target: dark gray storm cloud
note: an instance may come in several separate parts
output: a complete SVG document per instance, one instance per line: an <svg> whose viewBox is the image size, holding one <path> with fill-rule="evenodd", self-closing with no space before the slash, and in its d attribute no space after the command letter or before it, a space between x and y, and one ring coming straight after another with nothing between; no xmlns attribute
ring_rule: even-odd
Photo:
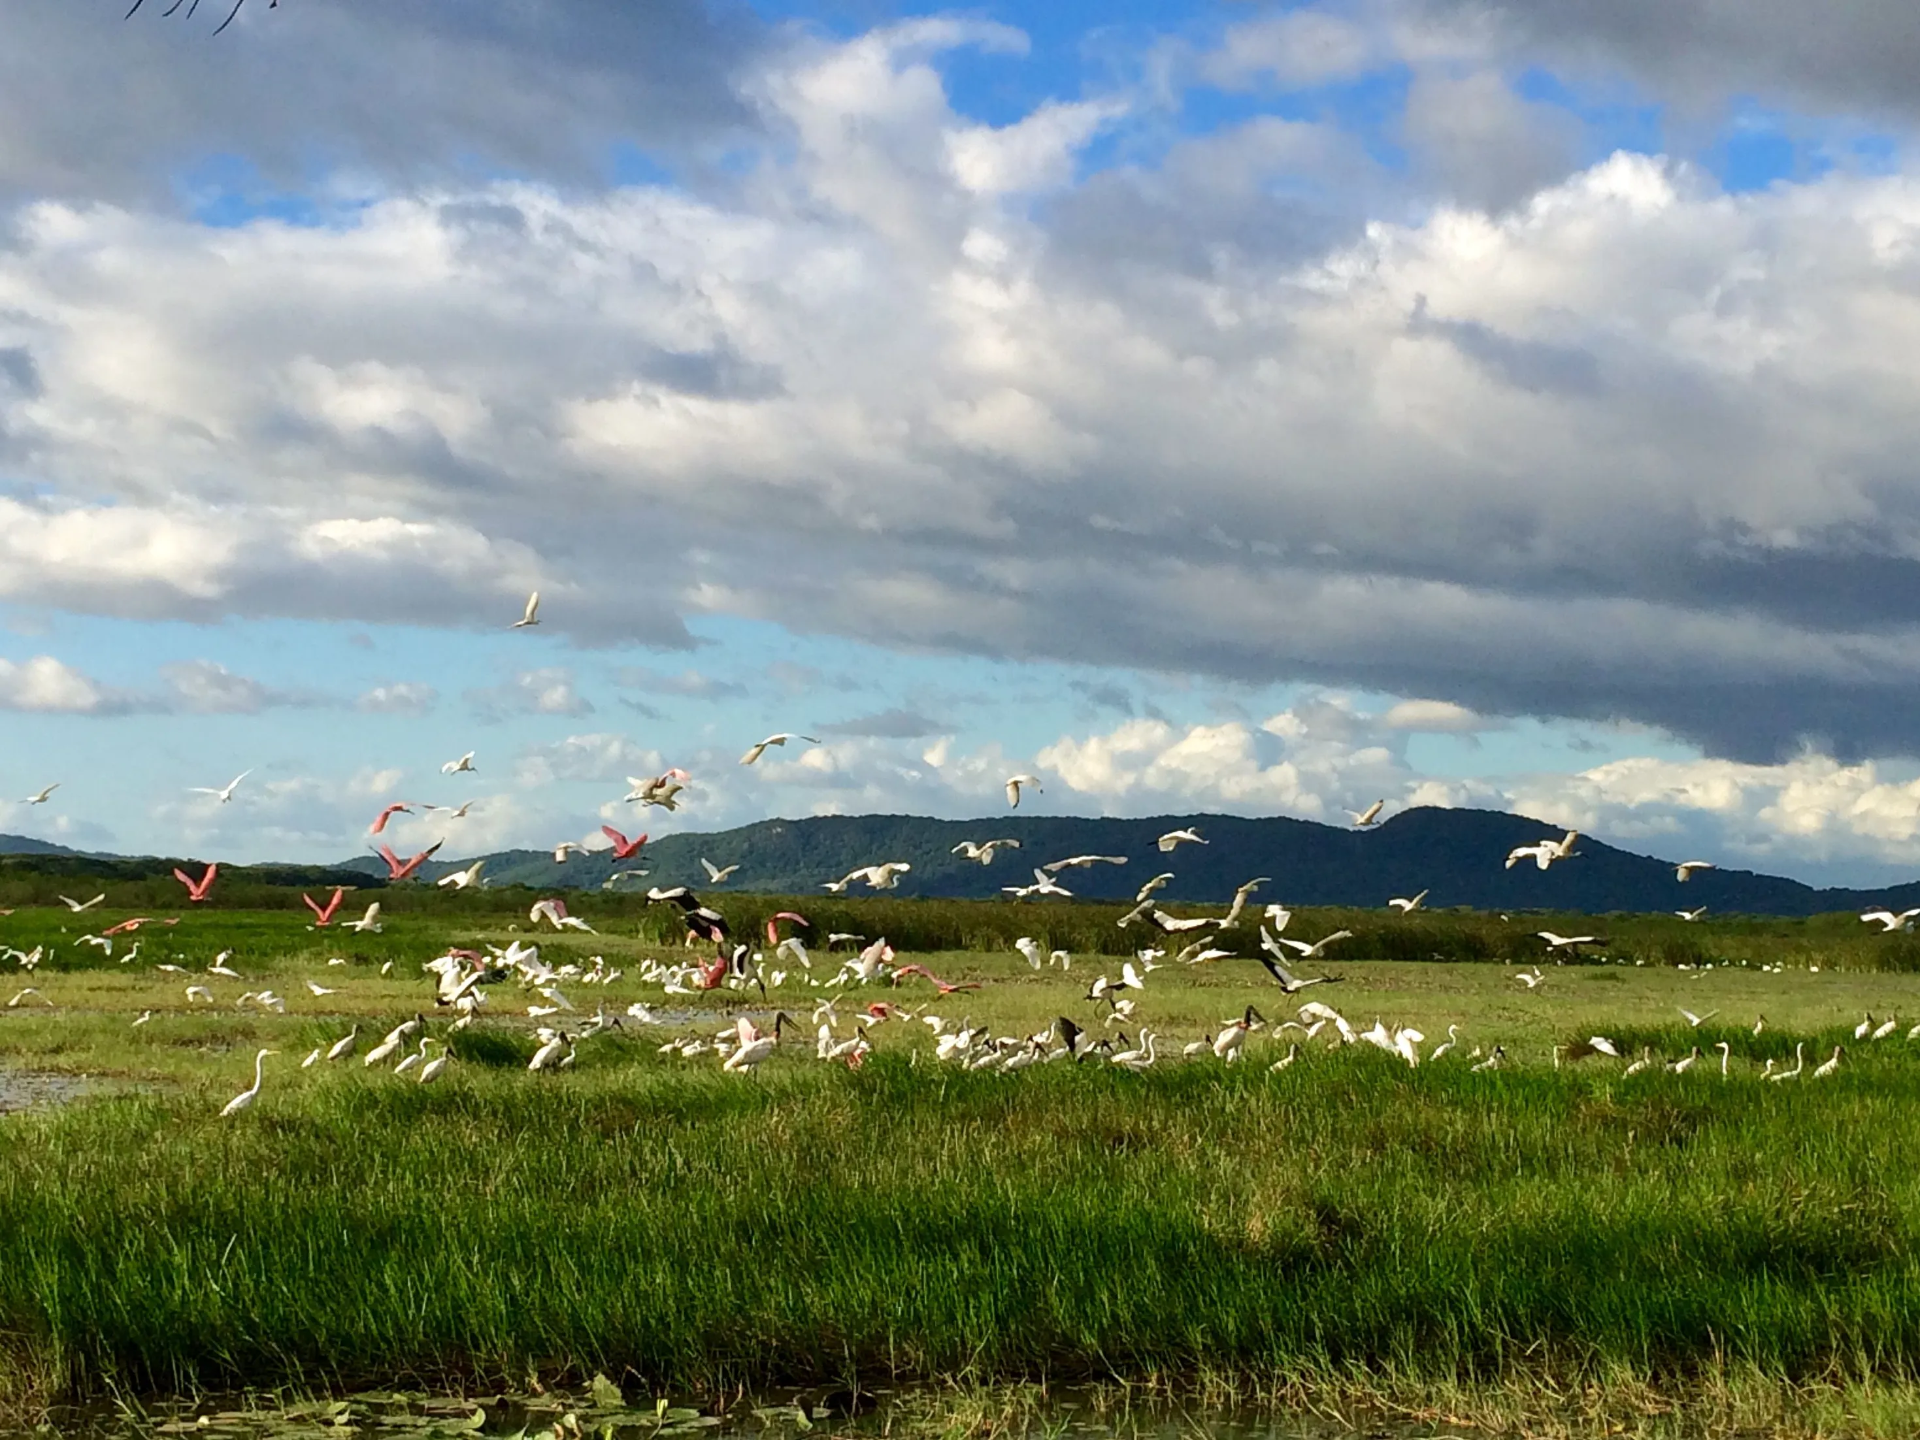
<svg viewBox="0 0 1920 1440"><path fill-rule="evenodd" d="M246 6L233 27L216 39L207 24L164 19L153 2L123 22L126 6L109 0L24 0L9 6L0 58L0 192L122 199L165 195L177 177L204 174L211 158L229 157L255 166L270 184L327 192L335 167L390 181L504 170L578 180L604 175L617 144L685 153L754 124L731 82L764 35L744 6L713 6L698 0L346 0Z"/></svg>
<svg viewBox="0 0 1920 1440"><path fill-rule="evenodd" d="M1680 100L1711 103L1733 93L1795 99L1830 111L1911 118L1920 111L1920 19L1909 0L1838 0L1812 5L1790 0L1417 0L1417 8L1452 18L1498 21L1509 39L1543 59L1584 58L1642 80Z"/></svg>

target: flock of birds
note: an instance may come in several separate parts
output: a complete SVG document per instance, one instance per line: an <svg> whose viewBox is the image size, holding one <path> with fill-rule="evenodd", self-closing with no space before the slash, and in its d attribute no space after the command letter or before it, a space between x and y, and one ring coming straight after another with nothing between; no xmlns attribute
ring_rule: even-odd
<svg viewBox="0 0 1920 1440"><path fill-rule="evenodd" d="M935 1060L973 1070L1017 1071L1038 1064L1097 1061L1136 1071L1175 1059L1238 1063L1256 1034L1294 1038L1270 1068L1287 1069L1324 1033L1332 1047L1374 1046L1416 1066L1445 1059L1459 1045L1458 1026L1429 1050L1422 1031L1379 1021L1364 1031L1319 999L1301 1003L1294 1017L1272 1024L1251 1004L1195 1039L1169 1040L1139 1012L1156 968L1255 958L1286 999L1341 977L1296 975L1291 967L1316 963L1352 932L1341 930L1309 940L1285 934L1293 912L1270 902L1257 913L1257 947L1244 958L1226 932L1240 932L1251 899L1272 877L1255 877L1237 888L1224 915L1179 916L1157 898L1174 874L1164 870L1143 883L1118 925L1156 931L1163 943L1145 945L1113 975L1095 975L1083 998L1095 1011L1082 1023L1062 1014L1037 1033L1008 1035L887 1000L849 1002L849 991L924 980L940 999L979 989L982 981L944 981L919 964L902 962L888 941L840 932L823 937L826 951L847 948L829 976L815 975L806 917L787 910L766 921L766 946L737 941L725 916L686 886L648 888L647 901L677 908L688 946L711 945L711 958L641 961L636 976L670 996L720 990L770 992L792 984L813 990L814 1057L857 1068L874 1049L874 1033L886 1024L925 1026ZM510 984L523 994L526 1018L539 1021L530 1072L571 1067L581 1043L610 1030L667 1023L669 1017L640 1001L611 1016L603 1003L588 1018L562 988L610 985L624 974L596 955L587 963L548 964L537 946L517 940L504 947L450 948L421 967L434 981L434 1007L454 1013L445 1036L430 1036L424 1012L395 1025L360 1058L365 1068L385 1065L425 1085L445 1074L452 1059L451 1038L486 1012L493 991ZM659 1044L659 1052L690 1060L713 1054L727 1073L750 1072L778 1051L795 1020L782 1008L765 1024L741 1014L716 1031L687 1033ZM1031 868L1032 881L1001 887L1015 898L1070 897L1062 876L1101 865L1125 866L1129 856L1088 854L1064 857ZM134 916L74 942L111 953L124 940L123 965L139 957L142 927L177 925L179 917ZM381 931L381 902L340 920L343 888L323 902L302 894L316 930ZM674 810L692 776L673 767L655 777L629 777L628 802ZM821 885L836 895L859 883L874 891L893 890L912 864L889 859L857 867ZM1578 831L1512 848L1506 868L1531 860L1543 872L1578 857ZM1554 1050L1555 1065L1596 1055L1620 1059L1628 1076L1655 1065L1650 1049L1630 1062L1607 1036ZM527 917L536 928L593 933L593 927L558 898L538 900ZM395 882L416 877L444 840L403 859L383 841L375 847ZM1022 936L1013 947L1032 969L1071 969L1073 956ZM301 1068L343 1063L356 1053L359 1025L307 1055ZM951 853L986 866L1022 842L1004 837L961 841ZM253 1083L224 1105L222 1116L241 1114L258 1100L274 1048L255 1055ZM602 833L614 861L636 860L649 840L603 824ZM189 905L210 899L220 868L211 863L197 876L175 869ZM454 891L484 886L484 860L439 876L433 884ZM1535 932L1555 955L1606 943L1601 936ZM770 749L817 738L779 731L751 744L738 763L752 766ZM284 1015L286 1000L269 989L245 992L236 1007ZM1920 909L1861 915L1887 932L1912 929ZM1191 827L1158 836L1159 854L1209 842ZM1500 1069L1509 1059L1502 1046L1463 1055L1474 1071ZM1003 782L1010 808L1044 782L1023 772ZM370 840L415 805L405 801L386 804L368 827ZM250 769L220 787L192 787L223 805L233 800ZM45 947L0 949L29 973L45 958ZM1806 1067L1802 1046L1791 1069L1766 1066L1769 1082L1796 1080ZM476 753L470 750L440 767L449 776L476 772ZM718 887L740 869L701 858L709 883ZM187 1006L215 1004L210 987L198 980L186 986ZM1856 1036L1883 1041L1896 1027L1867 1017ZM1386 801L1349 814L1356 829L1377 824ZM513 629L539 625L540 596L535 591ZM1428 891L1388 901L1403 916L1422 909ZM1683 1074L1703 1059L1698 1045L1664 1067ZM1688 859L1674 868L1682 884L1713 863ZM225 951L208 969L211 976L240 979ZM102 904L104 893L85 901L58 897L76 916ZM46 999L31 985L13 995L8 1008ZM1831 1075L1844 1057L1838 1046L1811 1074ZM553 847L559 864L587 847L569 840ZM1532 991L1546 978L1537 966L1514 977ZM420 806L461 819L469 804ZM315 1000L335 994L337 987L304 981ZM1730 1075L1730 1046L1719 1043L1719 1073ZM30 806L48 802L58 783L25 798ZM607 886L646 870L616 870ZM1681 1011L1693 1028L1712 1017ZM1703 907L1672 913L1697 921Z"/></svg>

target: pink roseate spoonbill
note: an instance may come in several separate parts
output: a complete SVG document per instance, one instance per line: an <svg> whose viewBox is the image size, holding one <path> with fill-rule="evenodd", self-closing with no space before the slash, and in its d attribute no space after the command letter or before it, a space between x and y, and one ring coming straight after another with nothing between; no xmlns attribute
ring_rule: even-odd
<svg viewBox="0 0 1920 1440"><path fill-rule="evenodd" d="M538 589L530 593L525 605L522 617L513 623L510 628L529 628L539 625L538 612L541 598Z"/></svg>
<svg viewBox="0 0 1920 1440"><path fill-rule="evenodd" d="M404 803L392 803L383 808L369 827L368 833L374 835L382 834L392 816L399 813L413 814L410 807Z"/></svg>
<svg viewBox="0 0 1920 1440"><path fill-rule="evenodd" d="M741 868L739 863L723 867L716 866L705 857L701 857L700 862L707 874L710 885L723 883Z"/></svg>
<svg viewBox="0 0 1920 1440"><path fill-rule="evenodd" d="M619 830L603 824L601 831L613 842L612 857L616 860L627 860L633 858L647 842L649 837L645 832L630 840Z"/></svg>
<svg viewBox="0 0 1920 1440"><path fill-rule="evenodd" d="M907 964L896 968L893 973L893 983L898 984L901 977L915 974L926 979L934 985L940 996L980 989L979 982L949 982L942 980L924 967L917 964Z"/></svg>
<svg viewBox="0 0 1920 1440"><path fill-rule="evenodd" d="M328 903L323 907L303 892L302 899L314 914L316 928L324 928L330 925L342 902L345 892L344 887L336 887Z"/></svg>
<svg viewBox="0 0 1920 1440"><path fill-rule="evenodd" d="M778 923L784 920L805 928L811 928L808 919L796 912L783 911L776 913L767 920L765 928L768 946L778 946L781 938L778 932Z"/></svg>
<svg viewBox="0 0 1920 1440"><path fill-rule="evenodd" d="M443 844L443 840L403 862L387 845L380 846L378 852L389 868L389 881L397 881L407 879L414 875L427 860L431 859Z"/></svg>
<svg viewBox="0 0 1920 1440"><path fill-rule="evenodd" d="M196 881L180 869L175 868L173 872L175 878L186 887L188 902L193 903L203 902L207 900L218 873L218 862L208 864L201 878Z"/></svg>
<svg viewBox="0 0 1920 1440"><path fill-rule="evenodd" d="M821 743L818 739L790 732L782 732L770 736L755 744L739 760L740 765L753 765L769 747L783 747L790 740L802 740L814 745Z"/></svg>
<svg viewBox="0 0 1920 1440"><path fill-rule="evenodd" d="M189 787L190 792L210 794L217 797L218 803L225 804L230 802L242 780L251 774L251 768L237 776L224 788L198 787Z"/></svg>
<svg viewBox="0 0 1920 1440"><path fill-rule="evenodd" d="M133 933L146 924L159 923L170 926L178 923L178 917L157 920L153 917L133 917L100 932L103 937L114 937L119 935Z"/></svg>

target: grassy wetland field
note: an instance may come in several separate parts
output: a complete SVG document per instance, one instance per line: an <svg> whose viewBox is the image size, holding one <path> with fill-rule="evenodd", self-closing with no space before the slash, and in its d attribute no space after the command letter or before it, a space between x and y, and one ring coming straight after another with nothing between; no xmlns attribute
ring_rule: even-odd
<svg viewBox="0 0 1920 1440"><path fill-rule="evenodd" d="M1087 944L1068 969L1033 969L1003 941L1027 933L1051 948L1100 929L1094 907L980 906L968 922L996 948L899 953L969 990L937 998L925 979L826 986L849 952L815 949L776 989L672 994L643 967L684 961L666 914L581 903L600 933L538 937L545 962L624 971L608 985L558 981L573 1010L531 1019L537 992L502 982L470 1028L454 1034L419 966L445 948L531 940L523 902L483 893L462 910L387 890L381 934L311 930L304 908L205 910L116 939L113 954L75 942L149 908L22 905L0 921L8 980L1 1001L0 1126L0 1396L16 1415L111 1397L349 1395L373 1386L475 1396L572 1393L579 1421L607 1429L705 1423L744 1397L770 1403L760 1428L808 1424L810 1397L901 1389L936 1398L912 1426L965 1433L1048 1426L1031 1397L1072 1392L1225 1408L1306 1404L1337 1428L1360 1413L1435 1434L1478 1428L1576 1432L1912 1433L1920 1402L1920 1039L1913 936L1874 936L1852 916L1799 921L1297 912L1289 936L1357 931L1300 972L1344 977L1288 999L1251 958L1152 969L1123 1020L1085 991L1121 961ZM1121 1050L1156 1032L1159 1062L1136 1073L1097 1055L1006 1072L938 1059L927 1014L1013 1038L1067 1016ZM800 1024L752 1074L659 1047L779 1010ZM1307 1000L1423 1033L1418 1067L1376 1047L1278 1028ZM361 1061L372 1042L416 1011L453 1058L431 1085ZM816 1059L815 1005L836 994L836 1041L876 1001L914 1013L867 1024L872 1050L857 1067ZM910 935L911 902L799 903L817 924ZM600 1007L623 1023L579 1040L569 1069L529 1073L540 1023L576 1031ZM1180 1054L1253 1004L1265 1018L1236 1064ZM1533 931L1604 935L1584 963L1554 965ZM786 901L720 899L741 932ZM220 1117L271 1048L258 1101ZM351 1058L300 1064L359 1026ZM1559 1058L1599 1034L1626 1057ZM235 1003L265 988L285 999L284 1014ZM1869 1011L1887 1038L1854 1038ZM1248 922L1225 945L1253 954Z"/></svg>

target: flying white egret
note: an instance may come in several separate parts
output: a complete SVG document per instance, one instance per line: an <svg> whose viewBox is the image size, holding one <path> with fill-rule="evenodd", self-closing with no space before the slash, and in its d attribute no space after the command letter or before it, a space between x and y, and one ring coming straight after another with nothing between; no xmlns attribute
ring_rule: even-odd
<svg viewBox="0 0 1920 1440"><path fill-rule="evenodd" d="M821 743L818 739L791 732L781 732L769 736L750 747L737 763L744 765L753 765L769 747L784 747L789 740L801 740L811 744Z"/></svg>
<svg viewBox="0 0 1920 1440"><path fill-rule="evenodd" d="M252 773L250 769L237 776L227 785L221 788L201 787L188 787L191 793L203 793L216 796L219 804L229 803L241 782Z"/></svg>
<svg viewBox="0 0 1920 1440"><path fill-rule="evenodd" d="M1283 937L1276 937L1276 943L1292 949L1303 959L1318 959L1322 957L1326 947L1342 939L1351 938L1353 932L1346 930L1339 930L1311 944Z"/></svg>
<svg viewBox="0 0 1920 1440"><path fill-rule="evenodd" d="M534 590L528 596L522 617L513 623L510 628L527 628L539 625L538 613L541 599L539 590Z"/></svg>
<svg viewBox="0 0 1920 1440"><path fill-rule="evenodd" d="M263 1081L263 1063L265 1058L279 1052L269 1049L262 1049L257 1052L255 1066L255 1074L252 1086L238 1094L224 1106L220 1113L221 1118L228 1117L246 1109L254 1103L260 1093Z"/></svg>
<svg viewBox="0 0 1920 1440"><path fill-rule="evenodd" d="M1173 872L1162 872L1145 883L1136 894L1135 899L1137 903L1146 901L1175 877Z"/></svg>
<svg viewBox="0 0 1920 1440"><path fill-rule="evenodd" d="M1191 843L1206 844L1210 843L1201 837L1196 830L1189 828L1168 832L1158 837L1155 844L1161 853L1172 853L1181 843Z"/></svg>
<svg viewBox="0 0 1920 1440"><path fill-rule="evenodd" d="M1546 941L1551 950L1574 949L1584 945L1605 943L1603 938L1590 935L1564 936L1545 930L1536 933L1538 937Z"/></svg>
<svg viewBox="0 0 1920 1440"><path fill-rule="evenodd" d="M351 929L359 933L380 933L383 927L380 922L381 904L377 901L371 903L360 919L344 922L344 928Z"/></svg>
<svg viewBox="0 0 1920 1440"><path fill-rule="evenodd" d="M716 885L723 883L741 868L739 863L723 867L716 866L708 859L701 857L700 862L707 874L709 883Z"/></svg>
<svg viewBox="0 0 1920 1440"><path fill-rule="evenodd" d="M82 903L62 894L57 897L74 913L80 913L99 905L105 900L106 896L103 892Z"/></svg>
<svg viewBox="0 0 1920 1440"><path fill-rule="evenodd" d="M1021 849L1021 843L1018 839L1004 838L978 842L964 840L951 849L950 853L961 855L968 860L975 860L984 865L991 864L996 851L1001 848Z"/></svg>
<svg viewBox="0 0 1920 1440"><path fill-rule="evenodd" d="M1430 891L1423 889L1415 895L1410 897L1393 897L1387 903L1390 908L1398 909L1403 914L1409 914L1420 909Z"/></svg>
<svg viewBox="0 0 1920 1440"><path fill-rule="evenodd" d="M1676 880L1682 883L1689 881L1693 873L1700 870L1709 870L1717 868L1714 862L1699 860L1689 860L1678 863L1675 868Z"/></svg>
<svg viewBox="0 0 1920 1440"><path fill-rule="evenodd" d="M1375 802L1363 811L1347 811L1353 822L1354 828L1370 827L1376 823L1385 803L1384 798Z"/></svg>
<svg viewBox="0 0 1920 1440"><path fill-rule="evenodd" d="M1037 791L1042 789L1040 778L1029 774L1018 774L1006 778L1005 789L1010 807L1017 808L1020 800L1023 787L1030 787Z"/></svg>
<svg viewBox="0 0 1920 1440"><path fill-rule="evenodd" d="M1683 1007L1679 1007L1681 1013L1688 1022L1691 1028L1697 1029L1708 1020L1718 1015L1720 1011L1716 1009L1697 1015Z"/></svg>
<svg viewBox="0 0 1920 1440"><path fill-rule="evenodd" d="M470 750L457 759L444 763L441 768L443 774L470 773L477 773L473 762L476 752Z"/></svg>
<svg viewBox="0 0 1920 1440"><path fill-rule="evenodd" d="M1097 864L1125 865L1129 860L1124 856L1092 855L1079 855L1047 863L1040 868L1050 874L1056 874L1065 869L1085 869Z"/></svg>
<svg viewBox="0 0 1920 1440"><path fill-rule="evenodd" d="M59 788L59 781L47 786L33 795L24 799L21 803L29 805L37 805L46 803L54 791Z"/></svg>
<svg viewBox="0 0 1920 1440"><path fill-rule="evenodd" d="M1698 921L1708 910L1708 906L1701 906L1691 910L1680 910L1673 912L1677 917L1690 922Z"/></svg>
<svg viewBox="0 0 1920 1440"><path fill-rule="evenodd" d="M481 872L486 862L484 858L475 862L464 870L452 872L439 878L436 882L437 887L451 887L457 890L461 890L481 884Z"/></svg>
<svg viewBox="0 0 1920 1440"><path fill-rule="evenodd" d="M1899 930L1910 929L1912 921L1920 915L1920 907L1905 910L1897 914L1885 909L1866 912L1860 915L1861 921L1868 923L1878 923L1882 925L1884 934Z"/></svg>

